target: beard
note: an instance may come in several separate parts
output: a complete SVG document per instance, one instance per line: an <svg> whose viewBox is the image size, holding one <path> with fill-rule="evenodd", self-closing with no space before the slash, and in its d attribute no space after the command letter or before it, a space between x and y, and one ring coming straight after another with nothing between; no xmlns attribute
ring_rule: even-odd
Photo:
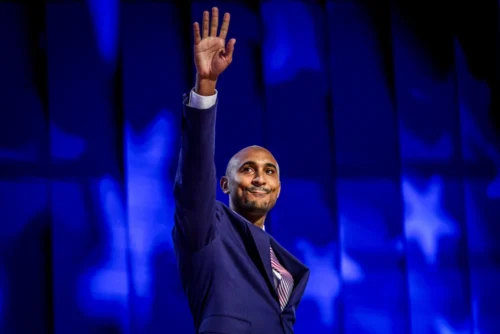
<svg viewBox="0 0 500 334"><path fill-rule="evenodd" d="M256 201L244 200L243 205L244 208L251 210L259 210L267 212L269 209L269 202L267 201L261 201L263 202Z"/></svg>
<svg viewBox="0 0 500 334"><path fill-rule="evenodd" d="M251 200L247 198L242 198L240 201L240 209L248 214L253 215L266 215L274 206L270 198L268 198L261 200Z"/></svg>

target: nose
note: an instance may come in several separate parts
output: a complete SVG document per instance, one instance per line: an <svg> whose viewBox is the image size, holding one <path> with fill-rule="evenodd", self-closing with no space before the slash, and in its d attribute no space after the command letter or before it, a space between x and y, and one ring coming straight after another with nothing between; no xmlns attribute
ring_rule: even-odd
<svg viewBox="0 0 500 334"><path fill-rule="evenodd" d="M260 174L258 174L253 178L252 183L253 185L258 187L261 186L265 185L266 183L264 177Z"/></svg>

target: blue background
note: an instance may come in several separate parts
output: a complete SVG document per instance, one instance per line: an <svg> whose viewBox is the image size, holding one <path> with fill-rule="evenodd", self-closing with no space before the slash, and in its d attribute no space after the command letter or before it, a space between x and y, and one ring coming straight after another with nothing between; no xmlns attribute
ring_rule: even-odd
<svg viewBox="0 0 500 334"><path fill-rule="evenodd" d="M315 1L275 1L187 2L183 9L172 2L56 1L32 6L2 2L0 8L0 333L193 333L192 320L180 285L170 234L173 222L172 183L179 149L181 96L194 86L191 27L204 10L216 5L232 14L229 37L237 37L234 62L218 82L219 100L215 162L220 177L230 156L243 147L254 144L266 146L276 155L282 170L283 193L269 219L266 229L311 268L310 282L297 313L296 333L499 333L500 327L500 146L498 131L499 48L498 3L488 2L425 6L415 1Z"/></svg>

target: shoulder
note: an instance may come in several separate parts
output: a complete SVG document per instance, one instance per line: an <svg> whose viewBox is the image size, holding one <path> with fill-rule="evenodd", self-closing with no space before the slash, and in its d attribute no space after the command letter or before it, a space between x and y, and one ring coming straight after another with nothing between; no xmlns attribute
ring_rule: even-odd
<svg viewBox="0 0 500 334"><path fill-rule="evenodd" d="M218 200L217 200L215 205L216 211L216 219L218 223L219 224L223 224L227 223L232 220L232 218L237 215L224 203Z"/></svg>

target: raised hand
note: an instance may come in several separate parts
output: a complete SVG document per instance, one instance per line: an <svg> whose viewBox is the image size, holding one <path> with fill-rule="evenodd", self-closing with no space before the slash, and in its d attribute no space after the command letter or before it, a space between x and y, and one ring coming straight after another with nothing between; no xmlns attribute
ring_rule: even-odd
<svg viewBox="0 0 500 334"><path fill-rule="evenodd" d="M232 61L234 47L236 40L231 38L226 45L225 42L229 26L230 18L230 13L225 13L219 36L217 35L219 15L218 8L214 7L212 10L212 16L209 30L209 11L203 12L202 36L200 36L200 28L198 22L193 23L194 41L194 56L197 73L197 80L207 80L215 82L220 74L229 66Z"/></svg>

